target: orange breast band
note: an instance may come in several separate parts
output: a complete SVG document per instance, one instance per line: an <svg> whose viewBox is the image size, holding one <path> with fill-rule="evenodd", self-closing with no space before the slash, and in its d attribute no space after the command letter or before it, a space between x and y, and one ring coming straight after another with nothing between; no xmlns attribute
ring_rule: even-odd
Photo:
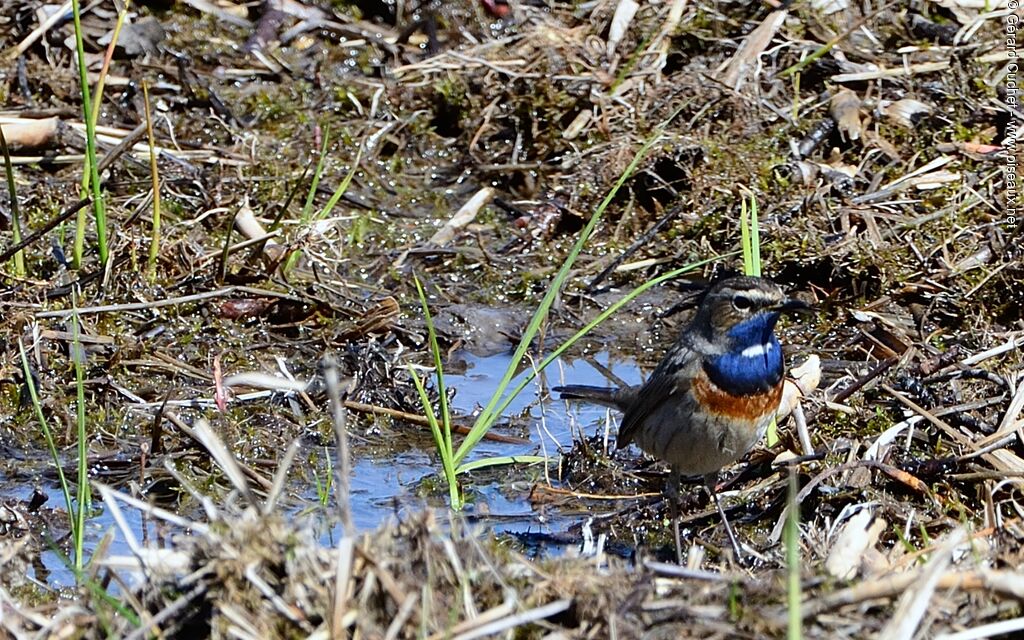
<svg viewBox="0 0 1024 640"><path fill-rule="evenodd" d="M779 382L773 389L764 393L748 395L733 395L723 390L712 382L704 371L700 370L694 378L692 384L692 391L700 406L706 410L717 415L734 419L755 421L777 410L782 396L783 381Z"/></svg>

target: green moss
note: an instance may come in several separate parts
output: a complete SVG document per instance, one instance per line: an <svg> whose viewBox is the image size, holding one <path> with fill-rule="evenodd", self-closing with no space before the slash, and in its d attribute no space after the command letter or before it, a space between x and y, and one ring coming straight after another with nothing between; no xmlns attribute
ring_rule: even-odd
<svg viewBox="0 0 1024 640"><path fill-rule="evenodd" d="M875 435L880 434L893 426L895 422L889 414L887 410L882 407L876 407L874 414L867 422L863 430L859 432L863 435Z"/></svg>
<svg viewBox="0 0 1024 640"><path fill-rule="evenodd" d="M420 480L417 486L417 495L422 496L447 495L448 488L442 476L438 474L428 474ZM440 462L437 466L440 467Z"/></svg>
<svg viewBox="0 0 1024 640"><path fill-rule="evenodd" d="M453 74L446 77L434 85L435 90L448 107L459 110L469 105L468 88L464 81L458 76Z"/></svg>

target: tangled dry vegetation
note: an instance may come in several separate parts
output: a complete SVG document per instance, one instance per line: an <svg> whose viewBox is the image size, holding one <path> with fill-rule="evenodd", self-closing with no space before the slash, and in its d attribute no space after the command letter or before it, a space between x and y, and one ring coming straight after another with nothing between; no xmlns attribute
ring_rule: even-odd
<svg viewBox="0 0 1024 640"><path fill-rule="evenodd" d="M267 1L253 6L200 0L131 6L106 58L120 4L99 2L83 7L82 26L91 81L105 80L97 133L112 248L108 265L89 252L75 270L64 259L79 208L84 133L67 9L20 0L0 0L0 124L10 150L24 240L5 239L4 262L23 249L24 274L4 266L4 354L3 477L6 485L53 484L33 415L23 404L18 343L27 344L47 413L56 424L74 424L73 355L86 358L90 460L106 512L141 511L160 534L152 541L124 523L96 544L80 586L55 593L30 570L51 544L67 552L66 514L40 497L5 492L0 518L2 629L12 637L649 637L768 637L801 623L805 637L972 638L1024 629L1022 550L1024 271L1016 186L1006 177L1022 129L1008 25L1020 11L1015 0L724 2L610 0L450 3ZM646 140L658 141L617 195L550 321L552 334L577 327L632 285L678 265L738 247L737 202L750 193L760 202L766 272L816 304L815 318L787 332L793 361L819 356L823 379L802 404L810 444L782 424L782 441L728 472L730 512L757 562L743 569L718 550L722 534L707 504L686 504L689 566L659 564L666 533L658 468L621 452L611 461L597 438L568 451L553 486L540 481L529 495L535 507L579 514L566 539L598 538L583 557L527 558L516 544L430 512L388 523L373 535L319 535L290 499L311 478L294 459L333 440L343 412L328 412L328 395L342 393L353 459L427 445L408 425L422 413L403 365L428 362L410 274L423 277L450 349L505 350L521 327L513 318L535 305L573 237ZM594 337L587 350L607 340L645 364L665 347L678 321L664 314L678 296L661 292ZM146 271L153 203L142 82L152 105L164 219L155 272ZM783 533L790 468L799 486L799 577L789 602ZM323 355L337 363L343 389L322 384ZM707 270L708 278L737 264L730 256ZM338 484L339 520L347 520L348 498ZM130 553L110 552L111 536L122 538ZM73 338L73 305L80 317L81 346ZM58 443L73 454L70 427Z"/></svg>

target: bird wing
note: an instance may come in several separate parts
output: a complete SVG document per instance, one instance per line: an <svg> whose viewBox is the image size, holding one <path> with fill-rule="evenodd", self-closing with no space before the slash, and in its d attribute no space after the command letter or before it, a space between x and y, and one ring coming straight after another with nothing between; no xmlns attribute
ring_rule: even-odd
<svg viewBox="0 0 1024 640"><path fill-rule="evenodd" d="M616 441L617 448L622 448L628 445L649 416L653 414L659 407L671 398L689 392L694 371L694 367L699 366L700 355L681 340L668 355L637 393L635 398L623 415Z"/></svg>

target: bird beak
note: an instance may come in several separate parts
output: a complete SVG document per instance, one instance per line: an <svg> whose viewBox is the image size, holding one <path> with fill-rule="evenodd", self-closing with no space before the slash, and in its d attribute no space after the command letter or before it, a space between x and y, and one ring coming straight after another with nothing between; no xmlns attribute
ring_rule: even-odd
<svg viewBox="0 0 1024 640"><path fill-rule="evenodd" d="M792 312L807 311L811 308L806 302L794 298L790 298L780 304L773 307L773 310L779 312Z"/></svg>

